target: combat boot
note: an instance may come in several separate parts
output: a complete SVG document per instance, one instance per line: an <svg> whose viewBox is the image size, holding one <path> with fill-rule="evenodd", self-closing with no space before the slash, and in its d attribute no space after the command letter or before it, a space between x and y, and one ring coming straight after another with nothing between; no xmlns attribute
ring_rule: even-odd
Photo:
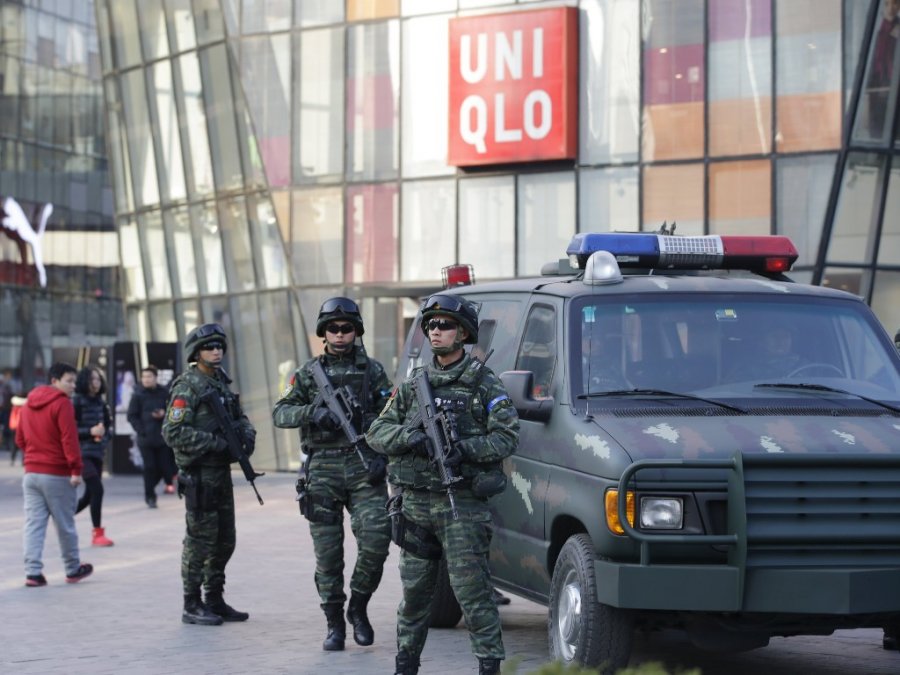
<svg viewBox="0 0 900 675"><path fill-rule="evenodd" d="M495 658L479 658L479 675L499 675L501 659Z"/></svg>
<svg viewBox="0 0 900 675"><path fill-rule="evenodd" d="M221 617L223 621L232 622L237 622L246 621L249 617L249 613L236 610L225 602L221 592L208 592L206 595L206 607L215 614Z"/></svg>
<svg viewBox="0 0 900 675"><path fill-rule="evenodd" d="M184 608L182 616L182 622L188 624L215 626L223 624L223 618L209 610L202 602L199 591L192 594L186 594L184 597Z"/></svg>
<svg viewBox="0 0 900 675"><path fill-rule="evenodd" d="M336 604L323 604L322 607L326 615L328 631L326 638L323 643L323 650L328 651L339 651L344 650L346 631L342 605Z"/></svg>
<svg viewBox="0 0 900 675"><path fill-rule="evenodd" d="M355 641L358 645L365 646L372 645L374 640L374 632L367 615L367 606L372 594L362 594L351 590L351 597L349 601L346 616L347 620L353 627L353 636Z"/></svg>
<svg viewBox="0 0 900 675"><path fill-rule="evenodd" d="M420 663L419 658L401 649L396 656L396 660L395 675L417 675L418 673Z"/></svg>

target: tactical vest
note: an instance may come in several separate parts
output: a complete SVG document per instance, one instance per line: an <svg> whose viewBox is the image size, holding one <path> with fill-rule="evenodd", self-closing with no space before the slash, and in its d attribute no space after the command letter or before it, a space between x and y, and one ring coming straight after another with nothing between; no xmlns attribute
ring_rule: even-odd
<svg viewBox="0 0 900 675"><path fill-rule="evenodd" d="M369 360L363 348L357 345L352 366L345 369L337 367L344 364L340 358L331 361L323 355L318 357L328 378L335 389L348 386L360 404L362 411L355 414L351 422L359 434L367 428L376 415L372 410L373 404L370 388ZM326 430L315 427L309 427L303 430L304 441L310 448L325 447L335 447L348 442L342 430Z"/></svg>

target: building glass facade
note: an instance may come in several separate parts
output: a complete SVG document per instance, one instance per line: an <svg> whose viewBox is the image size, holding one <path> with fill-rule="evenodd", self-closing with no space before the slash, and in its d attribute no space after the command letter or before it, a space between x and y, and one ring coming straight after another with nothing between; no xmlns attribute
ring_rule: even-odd
<svg viewBox="0 0 900 675"><path fill-rule="evenodd" d="M112 287L121 288L124 334L139 342L177 340L198 322L221 321L235 338L228 362L252 419L261 431L259 464L272 469L296 466L297 435L271 429L269 410L294 366L320 350L314 321L320 302L333 294L351 295L362 303L368 351L391 370L420 295L440 285L442 265L471 262L480 281L536 273L547 260L558 258L575 232L654 229L677 222L677 233L777 233L790 235L800 252L795 278L846 288L865 296L891 331L900 326L900 240L896 110L900 53L895 0L297 0L95 0L85 33L100 49L90 85L108 110L98 160L109 161L114 205L107 214L120 236ZM461 169L447 164L449 105L449 23L456 17L574 6L578 15L577 159ZM26 167L49 148L25 126L2 130L4 176L28 182ZM4 97L4 105L39 105L45 89L35 83ZM31 18L21 24L23 42L45 13L28 3L6 3ZM18 70L40 66L38 48L15 57Z"/></svg>

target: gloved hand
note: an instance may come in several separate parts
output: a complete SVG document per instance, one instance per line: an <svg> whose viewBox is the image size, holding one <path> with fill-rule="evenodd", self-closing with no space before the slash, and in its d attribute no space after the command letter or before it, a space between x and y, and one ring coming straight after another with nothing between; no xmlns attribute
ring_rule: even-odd
<svg viewBox="0 0 900 675"><path fill-rule="evenodd" d="M333 431L338 429L341 423L331 411L324 407L318 407L314 412L312 418L312 423L320 429L328 431Z"/></svg>
<svg viewBox="0 0 900 675"><path fill-rule="evenodd" d="M216 440L215 451L220 452L227 450L228 444L224 437L217 437Z"/></svg>
<svg viewBox="0 0 900 675"><path fill-rule="evenodd" d="M431 441L425 432L420 430L415 430L409 437L407 444L411 452L430 458L433 454L433 446Z"/></svg>
<svg viewBox="0 0 900 675"><path fill-rule="evenodd" d="M464 457L460 449L456 446L451 446L445 461L445 465L453 469L457 469L462 462Z"/></svg>

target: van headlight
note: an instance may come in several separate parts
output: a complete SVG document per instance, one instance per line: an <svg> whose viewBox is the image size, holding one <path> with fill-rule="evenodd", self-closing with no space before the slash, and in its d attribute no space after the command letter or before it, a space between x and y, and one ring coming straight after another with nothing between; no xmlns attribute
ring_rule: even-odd
<svg viewBox="0 0 900 675"><path fill-rule="evenodd" d="M640 501L640 526L645 529L681 529L683 525L683 502L682 498L662 497L642 497Z"/></svg>

